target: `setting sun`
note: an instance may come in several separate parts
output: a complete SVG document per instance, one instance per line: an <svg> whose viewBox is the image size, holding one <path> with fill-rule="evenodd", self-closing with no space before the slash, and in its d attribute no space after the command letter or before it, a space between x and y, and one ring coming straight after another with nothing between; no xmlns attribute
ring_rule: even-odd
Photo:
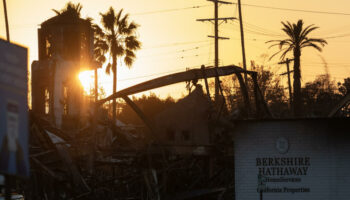
<svg viewBox="0 0 350 200"><path fill-rule="evenodd" d="M92 71L83 71L78 74L78 77L84 89L84 93L86 94L90 94L91 93L91 89L93 89L94 79L94 72Z"/></svg>

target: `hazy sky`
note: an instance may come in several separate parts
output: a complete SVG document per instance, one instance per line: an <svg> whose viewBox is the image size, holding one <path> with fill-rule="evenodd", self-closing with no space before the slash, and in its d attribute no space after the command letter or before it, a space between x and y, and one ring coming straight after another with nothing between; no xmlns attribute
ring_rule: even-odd
<svg viewBox="0 0 350 200"><path fill-rule="evenodd" d="M200 66L201 64L213 65L214 51L213 39L206 37L213 34L213 25L209 22L196 22L197 18L212 18L214 13L213 3L205 0L82 0L71 2L83 4L82 17L92 17L96 23L100 21L99 13L104 12L111 6L118 10L122 8L130 15L131 19L140 25L138 33L140 39L143 44L141 49L137 54L137 59L132 69L128 69L124 66L118 69L118 90L155 77ZM277 65L279 56L269 62L265 55L271 55L278 49L269 49L265 42L272 39L279 39L283 38L281 30L281 21L295 22L299 19L303 19L306 25L314 24L320 27L311 36L325 38L329 43L321 54L313 49L305 49L302 53L302 76L304 82L312 80L316 75L324 73L325 69L322 58L327 62L332 78L338 80L350 76L350 0L242 0L243 18L245 30L247 63L252 60L270 67L280 73L285 72L285 66ZM45 20L55 15L52 9L60 10L68 2L61 0L7 0L11 39L12 41L28 47L30 63L38 58L37 39L37 28ZM230 21L220 25L220 36L230 37L230 40L220 41L220 65L238 64L242 62L239 29L238 21ZM163 97L173 93L177 97L186 92L185 83L172 87L167 87L161 90L157 90L157 94ZM231 5L220 5L219 10L220 17L238 17L238 12L236 4ZM105 88L108 94L111 90L112 77L105 76L102 69L100 82ZM2 4L0 10L0 37L5 38L6 34L3 10ZM255 7L254 5L270 7L317 11L322 11L328 13L301 12Z"/></svg>

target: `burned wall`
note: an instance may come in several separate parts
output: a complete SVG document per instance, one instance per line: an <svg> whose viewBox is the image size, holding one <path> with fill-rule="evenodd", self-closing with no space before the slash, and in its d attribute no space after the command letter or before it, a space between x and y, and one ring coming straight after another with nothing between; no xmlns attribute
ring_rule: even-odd
<svg viewBox="0 0 350 200"><path fill-rule="evenodd" d="M170 145L178 145L177 150L180 152L188 152L192 151L197 146L205 146L209 145L209 138L210 138L208 126L209 114L210 108L210 104L200 85L198 85L195 90L186 97L180 100L174 105L170 107L156 116L156 130L158 139L160 143Z"/></svg>

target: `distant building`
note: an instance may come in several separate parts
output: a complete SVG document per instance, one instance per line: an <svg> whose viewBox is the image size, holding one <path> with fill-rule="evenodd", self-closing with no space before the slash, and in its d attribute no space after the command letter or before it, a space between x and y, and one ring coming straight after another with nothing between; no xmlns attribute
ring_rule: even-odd
<svg viewBox="0 0 350 200"><path fill-rule="evenodd" d="M45 116L58 127L63 128L68 128L76 126L80 123L80 118L84 115L83 110L85 105L83 89L78 78L78 73L83 70L90 69L94 66L92 65L93 55L93 32L90 21L79 17L68 12L64 12L53 17L42 23L38 31L39 60L32 63L32 108L34 113Z"/></svg>
<svg viewBox="0 0 350 200"><path fill-rule="evenodd" d="M156 131L158 143L169 147L168 149L174 153L179 154L207 154L210 143L210 134L208 126L209 125L210 103L207 96L203 92L201 85L197 85L195 90L172 106L167 109L156 116L155 121Z"/></svg>

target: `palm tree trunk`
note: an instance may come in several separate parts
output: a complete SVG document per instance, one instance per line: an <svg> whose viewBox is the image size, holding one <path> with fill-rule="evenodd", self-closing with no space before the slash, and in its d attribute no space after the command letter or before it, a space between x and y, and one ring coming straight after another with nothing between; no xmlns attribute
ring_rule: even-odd
<svg viewBox="0 0 350 200"><path fill-rule="evenodd" d="M113 94L116 93L117 75L117 62L116 55L111 56L114 58L112 58L113 60L112 64L113 78ZM113 124L116 124L116 100L114 97L113 102L112 108L113 110L112 116Z"/></svg>
<svg viewBox="0 0 350 200"><path fill-rule="evenodd" d="M294 69L293 80L294 78L293 85L293 106L294 116L301 116L301 107L302 103L301 96L301 79L300 62L300 58L301 52L300 54L300 49L296 49L298 50L294 50Z"/></svg>

